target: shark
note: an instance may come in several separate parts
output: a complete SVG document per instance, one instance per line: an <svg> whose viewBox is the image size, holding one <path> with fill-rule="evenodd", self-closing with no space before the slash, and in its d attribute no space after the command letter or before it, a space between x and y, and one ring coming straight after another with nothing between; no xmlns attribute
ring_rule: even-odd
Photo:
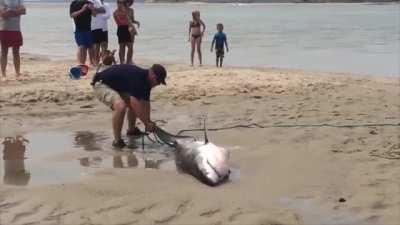
<svg viewBox="0 0 400 225"><path fill-rule="evenodd" d="M156 127L155 132L156 136L163 142L175 148L176 162L178 168L187 173L195 177L204 183L210 186L216 186L228 180L230 175L229 157L230 155L228 150L222 147L216 145L210 142L207 136L207 132L206 121L204 121L204 141L199 141L189 136L176 136L170 134L158 127Z"/></svg>

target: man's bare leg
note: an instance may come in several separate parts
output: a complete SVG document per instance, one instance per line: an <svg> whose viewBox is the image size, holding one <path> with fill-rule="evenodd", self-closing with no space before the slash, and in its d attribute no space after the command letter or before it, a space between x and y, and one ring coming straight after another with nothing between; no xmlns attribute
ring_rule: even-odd
<svg viewBox="0 0 400 225"><path fill-rule="evenodd" d="M112 122L113 128L114 140L117 141L121 140L121 133L123 125L126 109L126 105L124 101L121 99L120 99L116 101L115 102L113 106Z"/></svg>
<svg viewBox="0 0 400 225"><path fill-rule="evenodd" d="M83 46L79 46L77 53L77 59L79 64L85 64L87 55L87 48Z"/></svg>
<svg viewBox="0 0 400 225"><path fill-rule="evenodd" d="M20 78L20 50L19 52L20 47L19 46L17 47L13 47L13 58L14 66L17 80L18 79Z"/></svg>
<svg viewBox="0 0 400 225"><path fill-rule="evenodd" d="M94 45L93 43L93 60L95 65L98 65L100 62L100 45L99 43L95 43Z"/></svg>
<svg viewBox="0 0 400 225"><path fill-rule="evenodd" d="M128 110L127 116L128 120L128 131L129 131L133 132L136 127L136 120L137 118L134 112L130 107Z"/></svg>
<svg viewBox="0 0 400 225"><path fill-rule="evenodd" d="M8 55L8 47L2 45L1 48L1 60L0 58L1 63L1 67L2 79L5 80L6 76L7 57Z"/></svg>

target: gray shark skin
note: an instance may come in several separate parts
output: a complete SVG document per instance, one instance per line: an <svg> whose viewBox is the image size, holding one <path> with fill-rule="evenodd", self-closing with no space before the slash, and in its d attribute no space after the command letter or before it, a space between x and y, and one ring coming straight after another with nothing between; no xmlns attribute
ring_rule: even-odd
<svg viewBox="0 0 400 225"><path fill-rule="evenodd" d="M156 129L156 135L166 143L170 143L170 145L176 149L176 162L179 169L197 178L204 183L211 186L216 186L228 180L230 173L230 168L228 163L229 157L229 151L208 141L206 125L204 120L204 131L205 141L203 142L194 140L190 138L180 138L180 137L171 135L159 128Z"/></svg>
<svg viewBox="0 0 400 225"><path fill-rule="evenodd" d="M229 152L225 149L217 146L210 142L206 143L206 142L182 140L177 139L176 144L176 160L178 167L197 178L204 183L211 186L215 186L222 183L228 179L230 174L230 168L228 164Z"/></svg>

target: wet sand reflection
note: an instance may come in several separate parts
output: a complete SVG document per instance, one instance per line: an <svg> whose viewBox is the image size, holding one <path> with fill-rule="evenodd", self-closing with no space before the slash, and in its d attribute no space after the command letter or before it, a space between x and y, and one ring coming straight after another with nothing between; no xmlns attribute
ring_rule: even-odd
<svg viewBox="0 0 400 225"><path fill-rule="evenodd" d="M145 149L139 148L127 148L122 151L117 151L112 148L110 134L106 132L79 131L75 132L53 132L47 132L29 133L22 136L21 135L12 137L0 138L0 154L3 153L2 160L0 160L0 175L2 178L0 184L15 185L20 186L50 184L68 182L79 180L83 174L94 174L97 170L114 168L123 169L154 169L168 171L176 171L174 153L171 148L154 143L149 141L145 142ZM128 139L132 146L140 146L142 139L138 138ZM29 151L29 158L25 157Z"/></svg>
<svg viewBox="0 0 400 225"><path fill-rule="evenodd" d="M4 172L3 181L5 184L23 186L27 185L29 183L31 176L29 172L25 168L25 164L24 159L25 161L26 144L30 142L20 135L15 137L7 137L1 142L4 146L3 152L4 168Z"/></svg>

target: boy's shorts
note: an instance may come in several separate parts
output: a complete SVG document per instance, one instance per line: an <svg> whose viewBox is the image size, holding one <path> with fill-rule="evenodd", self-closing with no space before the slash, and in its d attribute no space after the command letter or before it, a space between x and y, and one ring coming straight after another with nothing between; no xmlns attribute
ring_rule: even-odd
<svg viewBox="0 0 400 225"><path fill-rule="evenodd" d="M95 97L100 101L113 110L113 106L116 100L120 99L124 100L127 106L130 104L130 95L127 93L120 93L114 90L108 86L100 82L96 82L93 87Z"/></svg>
<svg viewBox="0 0 400 225"><path fill-rule="evenodd" d="M78 46L83 46L87 48L90 48L92 45L93 44L92 35L91 31L79 31L81 32L76 31L75 34L75 40Z"/></svg>
<svg viewBox="0 0 400 225"><path fill-rule="evenodd" d="M224 56L224 49L216 49L216 57L219 58L219 57L223 58Z"/></svg>
<svg viewBox="0 0 400 225"><path fill-rule="evenodd" d="M23 40L22 35L20 31L0 31L0 41L2 46L9 47L19 47L23 45Z"/></svg>

